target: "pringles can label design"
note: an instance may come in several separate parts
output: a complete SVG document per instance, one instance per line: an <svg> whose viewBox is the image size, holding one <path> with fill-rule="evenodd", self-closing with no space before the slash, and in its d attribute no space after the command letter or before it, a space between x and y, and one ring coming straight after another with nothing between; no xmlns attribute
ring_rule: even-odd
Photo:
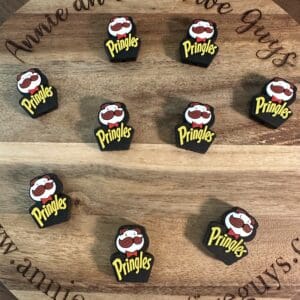
<svg viewBox="0 0 300 300"><path fill-rule="evenodd" d="M136 26L131 17L127 16L119 16L111 19L108 25L108 29L107 30L109 38L105 41L104 46L107 54L111 62L118 62L135 61L137 58L139 50L141 44L141 40L136 35Z"/></svg>
<svg viewBox="0 0 300 300"><path fill-rule="evenodd" d="M180 51L181 61L184 63L191 64L203 67L208 67L218 52L219 48L215 43L218 34L217 27L216 23L208 20L200 19L196 19L189 27L186 38L181 42L180 47Z"/></svg>
<svg viewBox="0 0 300 300"><path fill-rule="evenodd" d="M37 118L42 115L57 109L58 105L58 98L56 89L52 86L49 85L47 78L39 69L36 68L25 71L17 76L17 86L18 90L23 96L19 102L20 105L29 116L33 118Z"/></svg>
<svg viewBox="0 0 300 300"><path fill-rule="evenodd" d="M40 228L43 228L57 224L67 221L69 219L71 206L71 201L68 195L63 194L63 184L55 174L51 173L36 177L30 181L30 187L29 192L30 198L36 203L30 208L29 212L32 217L36 223Z"/></svg>
<svg viewBox="0 0 300 300"><path fill-rule="evenodd" d="M296 99L296 95L297 89L295 85L288 81L284 79L280 78L274 78L266 84L262 91L261 95L254 97L251 102L250 116L254 119L270 127L275 129L282 125L286 121L291 117L293 113L289 107Z"/></svg>
<svg viewBox="0 0 300 300"><path fill-rule="evenodd" d="M222 261L227 265L230 265L234 263L248 255L248 250L246 246L246 243L254 239L258 226L256 219L243 209L236 207L225 213L222 217L221 223L212 221L209 225L203 242L205 247L218 259Z"/></svg>
<svg viewBox="0 0 300 300"><path fill-rule="evenodd" d="M128 150L130 146L134 133L134 129L127 125L129 118L129 114L126 108L125 104L118 102L112 102L110 103L105 103L100 106L100 110L98 114L99 124L100 122L101 127L96 129L94 133L101 151Z"/></svg>
<svg viewBox="0 0 300 300"><path fill-rule="evenodd" d="M154 256L146 251L149 245L149 240L144 227L136 225L127 225L119 227L118 233L115 240L115 244L118 251L111 256L111 264L117 280L119 282L147 282L149 278L154 262Z"/></svg>
<svg viewBox="0 0 300 300"><path fill-rule="evenodd" d="M207 104L203 104L199 102L191 102L185 110L183 114L183 123L176 126L175 130L175 134L176 142L177 147L192 151L201 153L205 153L213 142L216 137L216 133L209 128L213 125L215 118L214 111L213 107Z"/></svg>

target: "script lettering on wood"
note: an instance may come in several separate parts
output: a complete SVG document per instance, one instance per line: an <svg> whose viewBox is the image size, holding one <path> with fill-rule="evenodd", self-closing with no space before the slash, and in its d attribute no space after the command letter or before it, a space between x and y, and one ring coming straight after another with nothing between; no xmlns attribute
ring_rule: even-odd
<svg viewBox="0 0 300 300"><path fill-rule="evenodd" d="M284 47L283 47L278 39L273 38L270 32L266 30L265 26L260 24L260 22L262 19L262 12L258 9L252 9L243 13L241 20L244 24L236 28L236 32L239 34L243 34L247 32L252 29L255 36L258 37L258 42L262 44L267 44L267 49L259 49L256 53L257 58L265 60L273 57L272 63L276 66L280 67L285 65L296 66L294 61L298 55L294 52L286 52Z"/></svg>
<svg viewBox="0 0 300 300"><path fill-rule="evenodd" d="M52 32L53 27L57 26L61 22L65 22L68 18L69 13L67 8L63 9L61 8L56 10L54 17L47 14L45 15L46 23L39 23L39 25L33 29L33 34L26 34L25 39L20 42L16 42L10 39L6 39L5 45L6 49L17 59L23 63L25 62L18 56L18 51L32 52L35 44L39 44L41 42L41 38L46 34Z"/></svg>
<svg viewBox="0 0 300 300"><path fill-rule="evenodd" d="M202 5L206 8L204 9L210 9L216 6L218 14L227 14L234 10L229 2L218 2L218 0L196 0L196 4L204 4Z"/></svg>
<svg viewBox="0 0 300 300"><path fill-rule="evenodd" d="M279 40L273 37L269 31L260 23L263 17L262 12L256 8L245 11L241 16L242 24L235 29L238 34L243 34L253 29L254 35L258 38L258 42L262 44L266 44L267 48L259 49L256 53L256 57L263 60L272 59L272 63L274 66L281 67L286 65L295 67L297 55L295 51L288 51L284 48ZM47 34L50 34L55 26L58 26L60 22L65 22L68 18L68 9L59 8L53 17L48 14L45 15L46 21L38 24L31 34L27 34L21 42L17 42L11 39L7 39L5 42L6 49L17 59L24 64L24 62L18 55L18 51L29 52L33 52L34 46L40 43L42 38ZM230 2L221 2L221 0L195 0L195 5L202 5L207 10L215 8L218 14L223 15L231 13L234 9ZM105 3L105 0L73 0L73 8L75 12L87 11L93 8L97 4L102 7ZM114 0L121 3L121 0Z"/></svg>

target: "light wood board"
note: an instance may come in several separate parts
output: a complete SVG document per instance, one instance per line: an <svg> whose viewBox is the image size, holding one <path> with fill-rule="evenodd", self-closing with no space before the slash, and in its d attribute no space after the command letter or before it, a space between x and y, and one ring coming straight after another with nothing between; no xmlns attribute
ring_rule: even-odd
<svg viewBox="0 0 300 300"><path fill-rule="evenodd" d="M291 240L300 236L300 191L299 187L300 171L300 101L292 105L294 116L279 129L271 130L248 118L248 101L259 91L266 80L275 76L287 77L299 87L300 78L299 66L275 68L269 60L259 60L254 53L264 47L251 32L239 36L234 30L240 23L240 15L248 9L259 8L263 13L263 25L291 51L299 50L299 25L271 1L230 1L235 10L227 15L219 15L215 9L207 10L191 1L107 1L104 6L96 6L88 12L74 12L71 0L45 1L31 0L0 27L0 179L1 197L0 222L18 247L20 252L9 255L0 255L0 280L20 299L49 299L31 285L9 263L12 258L19 262L25 257L66 289L74 279L72 294L82 293L86 299L185 299L201 293L201 299L216 299L228 293L233 293L260 274L281 256L291 262L295 255L291 247ZM216 219L231 206L242 206L257 218L260 225L256 239L247 245L250 255L235 265L227 267L207 254L200 244L208 222ZM146 226L150 239L150 251L156 259L149 283L140 285L124 285L116 283L109 262L110 254L115 251L113 242L118 226L135 222ZM71 220L67 223L44 230L38 229L27 212L31 202L27 194L30 179L44 172L55 172L63 181L66 193L72 196L75 203ZM213 130L219 135L207 154L202 155L177 149L174 145L174 127L181 119L181 114L187 102L201 100L215 107L216 121ZM130 123L136 130L132 150L120 153L99 153L92 131L97 125L97 110L106 99L125 102L130 112ZM208 70L181 64L178 60L178 46L190 21L198 17L207 17L218 23L220 52ZM59 92L59 109L34 121L24 114L18 104L20 96L16 88L16 74L32 66L40 67ZM111 15L130 14L136 21L138 34L143 43L137 62L122 64L109 64L103 48L103 42L106 38L106 27ZM20 40L44 19L44 15L68 6L70 15L68 21L59 25L34 48L34 52L19 55L27 62L21 65L3 46L6 38ZM292 299L300 290L300 264L295 264L287 275L278 267L278 273L282 287L276 291L276 282L269 281L273 288L264 295L265 299Z"/></svg>

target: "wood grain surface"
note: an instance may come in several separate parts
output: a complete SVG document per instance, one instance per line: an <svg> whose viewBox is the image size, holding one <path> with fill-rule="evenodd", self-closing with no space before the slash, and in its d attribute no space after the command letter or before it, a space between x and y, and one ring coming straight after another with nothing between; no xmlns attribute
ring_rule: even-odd
<svg viewBox="0 0 300 300"><path fill-rule="evenodd" d="M234 9L229 15L219 15L215 9L206 10L190 0L142 1L138 0L106 1L104 6L96 6L88 12L74 12L71 0L30 0L0 27L0 180L1 196L0 223L18 247L19 251L5 255L0 254L0 279L19 299L32 300L49 299L18 273L10 261L22 262L25 257L65 288L70 287L72 295L80 293L87 299L194 299L201 294L201 299L215 300L229 293L237 294L237 290L261 274L281 256L292 264L295 255L290 242L300 236L300 191L299 187L300 171L300 101L291 106L294 114L280 129L271 130L248 118L248 101L260 91L266 80L275 76L286 77L299 87L300 77L299 66L277 68L268 60L260 60L255 56L256 50L264 48L251 31L239 36L234 29L241 24L240 17L245 10L257 8L263 12L262 24L292 52L300 48L299 25L281 8L269 0L230 1ZM209 221L216 220L230 206L241 206L256 217L260 225L256 239L247 244L250 255L233 266L227 267L210 256L200 244ZM138 223L146 227L150 240L149 251L156 259L149 282L145 284L116 284L108 258L114 251L114 237L119 226L127 223ZM31 202L27 194L30 179L45 172L54 172L62 179L66 193L72 197L74 205L70 222L40 231L27 212ZM177 149L174 145L174 127L180 120L185 105L191 101L204 101L215 107L216 121L213 130L219 135L207 154L203 155ZM130 112L130 123L136 130L132 148L123 153L100 153L92 133L97 126L97 112L101 103L108 100L125 102ZM218 24L220 52L208 70L179 63L178 46L191 20L200 16L212 19ZM20 95L16 88L16 75L21 71L36 65L47 74L50 82L59 92L59 109L37 120L30 119L19 106ZM109 64L103 48L103 42L106 38L106 27L111 15L130 14L134 19L143 44L137 62L122 64ZM7 38L19 41L44 19L44 15L65 7L69 8L69 19L55 28L51 34L44 36L32 53L20 54L27 64L22 64L6 51L4 43ZM292 270L286 274L278 267L281 288L277 289L276 281L269 280L270 290L260 297L253 293L256 299L297 299L300 288L300 264L293 264Z"/></svg>
<svg viewBox="0 0 300 300"><path fill-rule="evenodd" d="M6 20L8 19L10 15L11 15L19 8L27 2L29 0L1 0L0 5L1 10L0 11L0 24L1 24Z"/></svg>

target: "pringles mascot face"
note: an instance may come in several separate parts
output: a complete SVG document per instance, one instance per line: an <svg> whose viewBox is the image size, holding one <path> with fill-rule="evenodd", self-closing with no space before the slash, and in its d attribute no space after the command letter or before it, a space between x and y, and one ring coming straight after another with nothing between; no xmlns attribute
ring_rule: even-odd
<svg viewBox="0 0 300 300"><path fill-rule="evenodd" d="M44 176L38 179L33 180L31 183L30 192L30 196L32 200L46 204L48 201L52 200L54 195L56 191L56 184L54 180L49 177L51 176L45 175Z"/></svg>
<svg viewBox="0 0 300 300"><path fill-rule="evenodd" d="M107 126L110 128L118 127L123 120L124 122L125 116L125 112L121 104L119 103L114 103L112 104L105 104L101 105L99 115L99 120L102 125Z"/></svg>
<svg viewBox="0 0 300 300"><path fill-rule="evenodd" d="M117 248L121 253L126 254L127 257L136 256L137 256L138 251L140 251L143 249L145 242L144 236L139 228L135 228L131 229L124 228L119 231L119 234L117 238L116 243Z"/></svg>
<svg viewBox="0 0 300 300"><path fill-rule="evenodd" d="M119 102L113 102L109 103L105 103L100 106L100 110L98 116L99 121L101 126L100 128L95 129L95 135L101 151L128 150L130 147L134 132L133 128L127 125L129 118L129 114L124 104Z"/></svg>
<svg viewBox="0 0 300 300"><path fill-rule="evenodd" d="M261 95L254 97L251 102L250 116L254 119L272 128L277 128L279 127L292 116L293 113L289 107L296 99L296 95L297 89L295 85L288 81L284 79L280 78L274 78L268 82L263 89Z"/></svg>
<svg viewBox="0 0 300 300"><path fill-rule="evenodd" d="M203 105L199 103L191 103L187 108L185 112L185 121L192 125L193 128L203 128L203 126L208 124L211 122L213 115L210 110L210 106L206 105Z"/></svg>
<svg viewBox="0 0 300 300"><path fill-rule="evenodd" d="M283 79L278 78L274 78L266 87L266 92L273 102L277 102L280 103L289 101L293 99L296 91L296 87L291 83Z"/></svg>
<svg viewBox="0 0 300 300"><path fill-rule="evenodd" d="M109 35L118 39L126 38L127 37L129 33L131 33L133 29L133 25L131 19L128 17L116 17L111 19L109 25L108 24L108 29Z"/></svg>
<svg viewBox="0 0 300 300"><path fill-rule="evenodd" d="M224 214L220 223L212 221L209 225L204 240L204 245L216 258L224 262L225 264L230 265L249 254L245 243L254 239L258 226L256 219L244 210L240 208L236 207Z"/></svg>
<svg viewBox="0 0 300 300"><path fill-rule="evenodd" d="M128 16L118 16L111 19L108 25L108 29L107 30L109 38L104 44L106 52L111 62L120 62L133 61L137 59L138 54L140 46L140 39L134 35L136 35L136 27L134 23L132 18Z"/></svg>
<svg viewBox="0 0 300 300"><path fill-rule="evenodd" d="M242 238L245 240L250 241L255 235L256 227L257 223L255 219L248 214L248 213L241 209L238 208L234 211L232 211L227 214L225 218L225 226L227 227L229 236L233 236L236 239Z"/></svg>
<svg viewBox="0 0 300 300"><path fill-rule="evenodd" d="M214 43L217 38L218 33L216 23L207 20L199 19L195 19L189 27L186 38L181 42L180 47L180 51L181 61L184 63L191 64L203 67L208 67L214 58L218 51L218 46Z"/></svg>
<svg viewBox="0 0 300 300"><path fill-rule="evenodd" d="M137 225L127 225L119 228L118 233L116 237L115 244L119 252L115 253L111 257L111 263L118 282L147 282L151 272L152 267L154 262L154 258L151 254L146 252L149 245L149 240L144 227Z"/></svg>
<svg viewBox="0 0 300 300"><path fill-rule="evenodd" d="M183 116L184 114L184 123L176 126L175 131L176 143L177 147L196 152L201 153L205 153L213 142L216 136L215 132L213 132L209 127L213 125L215 117L214 116L214 111L213 107L207 104L203 104L198 102L191 102L185 110Z"/></svg>
<svg viewBox="0 0 300 300"><path fill-rule="evenodd" d="M40 89L40 86L42 81L41 76L37 70L31 69L17 76L17 86L20 93L24 94L28 94L32 95Z"/></svg>
<svg viewBox="0 0 300 300"><path fill-rule="evenodd" d="M212 39L215 35L215 27L216 25L210 21L200 20L194 20L193 24L191 25L189 29L189 36L197 41L197 43L205 42L210 39Z"/></svg>
<svg viewBox="0 0 300 300"><path fill-rule="evenodd" d="M30 185L29 194L31 198L35 203L29 210L30 214L36 223L40 228L43 228L57 224L67 221L69 218L71 203L69 196L63 194L63 187L62 183L56 175L51 173L36 177L30 181Z"/></svg>
<svg viewBox="0 0 300 300"><path fill-rule="evenodd" d="M57 93L56 89L48 84L48 80L46 76L38 69L34 68L35 69L30 69L22 73L17 76L17 88L19 92L24 96L20 99L19 104L32 118L36 118L53 110L58 107Z"/></svg>

